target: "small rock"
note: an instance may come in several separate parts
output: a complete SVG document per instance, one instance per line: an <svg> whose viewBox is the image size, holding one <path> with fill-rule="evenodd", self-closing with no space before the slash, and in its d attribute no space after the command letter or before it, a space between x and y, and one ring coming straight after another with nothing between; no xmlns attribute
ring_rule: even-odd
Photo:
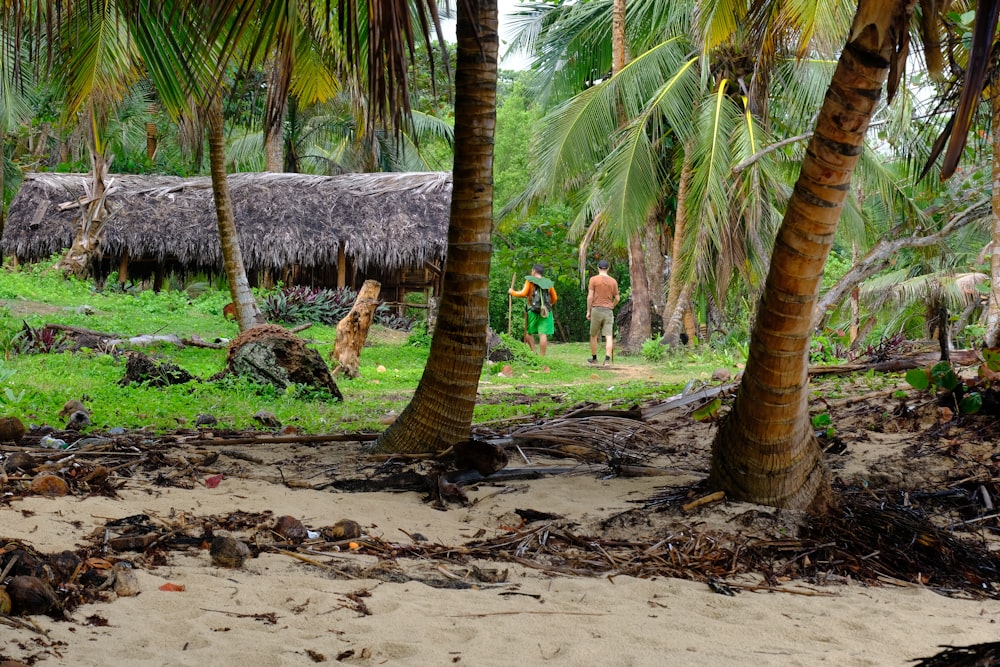
<svg viewBox="0 0 1000 667"><path fill-rule="evenodd" d="M217 418L210 414L197 414L195 420L195 425L200 427L201 426L215 426L218 422Z"/></svg>
<svg viewBox="0 0 1000 667"><path fill-rule="evenodd" d="M281 423L274 413L262 409L255 413L252 418L257 422L266 427L271 428L281 428Z"/></svg>
<svg viewBox="0 0 1000 667"><path fill-rule="evenodd" d="M76 314L84 315L88 316L92 315L96 312L93 307L85 304L80 306L75 309Z"/></svg>
<svg viewBox="0 0 1000 667"><path fill-rule="evenodd" d="M711 378L713 381L722 382L727 382L731 380L732 375L729 369L721 368L716 370L712 373Z"/></svg>
<svg viewBox="0 0 1000 667"><path fill-rule="evenodd" d="M112 567L112 571L115 577L113 587L116 594L120 597L132 597L138 595L141 591L137 575L131 565L123 561L118 561Z"/></svg>
<svg viewBox="0 0 1000 667"><path fill-rule="evenodd" d="M227 536L218 536L213 539L210 548L210 555L214 564L221 567L234 568L241 568L250 554L250 549L245 543L235 538Z"/></svg>
<svg viewBox="0 0 1000 667"><path fill-rule="evenodd" d="M72 399L65 402L62 408L58 414L59 418L69 418L74 412L85 412L89 418L90 410L79 400Z"/></svg>
<svg viewBox="0 0 1000 667"><path fill-rule="evenodd" d="M71 430L78 431L91 425L91 419L89 413L85 411L75 411L70 416L65 427L66 430Z"/></svg>
<svg viewBox="0 0 1000 667"><path fill-rule="evenodd" d="M385 373L387 370L385 366L380 364L376 367L376 372L381 373Z"/></svg>

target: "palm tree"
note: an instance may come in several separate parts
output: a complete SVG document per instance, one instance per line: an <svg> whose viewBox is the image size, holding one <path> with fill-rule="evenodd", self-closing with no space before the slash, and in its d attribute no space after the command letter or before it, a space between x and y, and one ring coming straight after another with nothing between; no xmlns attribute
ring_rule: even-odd
<svg viewBox="0 0 1000 667"><path fill-rule="evenodd" d="M829 477L808 416L808 352L812 318L823 271L871 118L891 71L890 96L898 83L909 42L909 28L914 2L905 0L861 0L832 80L776 240L762 299L757 311L743 380L731 412L726 416L714 440L709 485L733 498L781 507L823 509L831 503Z"/></svg>
<svg viewBox="0 0 1000 667"><path fill-rule="evenodd" d="M768 247L760 239L771 239L778 219L774 194L789 190L771 159L754 161L734 175L730 167L756 153L768 140L773 114L761 97L768 93L782 99L784 113L778 119L785 131L801 121L801 108L818 103L822 90L801 85L810 78L795 74L827 66L816 58L805 61L794 58L793 44L781 45L782 61L771 55L767 61L781 76L766 72L765 68L747 69L752 60L738 54L755 50L752 43L738 50L726 42L758 33L772 35L774 30L742 31L722 19L728 12L709 12L701 24L693 25L694 3L672 3L666 13L659 4L639 1L629 7L629 24L642 26L630 41L639 56L608 79L583 91L551 112L539 133L533 172L539 175L526 198L562 197L565 191L579 192L579 229L587 224L597 210L605 213L605 226L620 237L633 238L651 217L660 216L668 197L676 194L670 283L664 315L667 341L677 334L693 290L714 286L714 300L723 304L731 274L737 274L756 290L766 269ZM544 55L556 50L545 45L571 43L578 52L594 50L555 32L539 47ZM803 34L815 34L811 29L827 15L813 8L814 14L800 17ZM771 88L748 97L743 83L767 78ZM594 14L595 2L572 7L587 18ZM629 122L619 129L617 108L624 108ZM598 20L579 20L581 33ZM567 17L554 25L577 25ZM821 48L822 39L804 40ZM576 62L564 54L561 60Z"/></svg>
<svg viewBox="0 0 1000 667"><path fill-rule="evenodd" d="M438 320L425 369L413 398L398 418L380 437L375 448L383 452L435 452L468 438L480 376L485 357L489 296L489 269L492 250L493 140L495 126L498 37L497 6L495 0L470 0L458 6L457 39L457 64L455 76L455 154L451 216L448 234L448 248Z"/></svg>

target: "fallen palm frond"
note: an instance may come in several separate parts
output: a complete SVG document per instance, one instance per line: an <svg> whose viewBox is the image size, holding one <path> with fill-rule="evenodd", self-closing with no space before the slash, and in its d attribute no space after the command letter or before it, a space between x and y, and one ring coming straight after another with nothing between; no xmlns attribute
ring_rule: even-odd
<svg viewBox="0 0 1000 667"><path fill-rule="evenodd" d="M640 464L661 453L667 438L660 430L649 424L630 418L607 416L595 416L579 418L563 418L521 428L511 434L512 444L524 448L542 448L586 461L604 462L614 470L616 466Z"/></svg>

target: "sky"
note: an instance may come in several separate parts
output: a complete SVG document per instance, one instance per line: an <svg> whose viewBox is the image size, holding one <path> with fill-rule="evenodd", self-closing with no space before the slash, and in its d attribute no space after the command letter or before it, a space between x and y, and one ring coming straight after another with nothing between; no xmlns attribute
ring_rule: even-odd
<svg viewBox="0 0 1000 667"><path fill-rule="evenodd" d="M507 48L506 42L511 38L509 23L509 13L517 8L520 3L520 0L498 0L499 26L499 34L501 42L499 47L501 60L499 65L500 69L525 69L529 66L527 58L521 55L514 55L506 56L505 52ZM455 39L455 19L443 19L442 26L446 40L453 43ZM451 3L454 8L454 0Z"/></svg>

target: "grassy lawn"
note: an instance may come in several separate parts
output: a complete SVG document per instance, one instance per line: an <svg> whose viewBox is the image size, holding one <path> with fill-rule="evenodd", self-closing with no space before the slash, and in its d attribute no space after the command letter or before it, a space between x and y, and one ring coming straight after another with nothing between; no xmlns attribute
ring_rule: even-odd
<svg viewBox="0 0 1000 667"><path fill-rule="evenodd" d="M229 294L216 290L121 293L97 293L87 283L64 280L44 266L0 273L0 413L19 417L26 422L64 426L57 414L68 399L82 400L93 412L93 429L148 427L158 431L193 425L197 414L208 413L218 418L220 428L253 428L256 411L267 410L306 433L385 429L380 420L390 411L400 412L408 402L422 374L428 351L427 337L373 327L361 356L361 377L337 380L345 401L337 403L309 388L297 387L284 391L231 378L216 382L200 381L164 388L119 385L125 366L124 344L110 354L93 350L39 353L25 343L48 322L129 336L145 334L199 336L208 341L236 336L237 327L220 316ZM640 356L618 357L610 368L588 366L588 343L552 343L544 360L533 354L521 342L509 342L516 358L510 362L484 365L475 422L486 422L524 415L551 416L583 401L618 407L675 394L692 379L706 381L717 367L735 368L738 360L707 351L682 351L651 362ZM223 369L226 351L164 344L140 349L157 360L170 361L203 380ZM327 360L335 338L334 327L314 326L301 333ZM499 374L505 364L511 365L511 377Z"/></svg>

